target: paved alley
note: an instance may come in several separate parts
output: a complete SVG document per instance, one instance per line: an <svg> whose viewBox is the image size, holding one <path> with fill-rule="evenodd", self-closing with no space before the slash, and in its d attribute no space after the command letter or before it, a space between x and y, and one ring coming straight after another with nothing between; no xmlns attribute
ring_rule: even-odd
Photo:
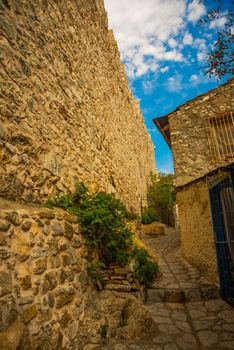
<svg viewBox="0 0 234 350"><path fill-rule="evenodd" d="M181 257L179 247L179 235L172 229L168 229L167 236L156 238L149 238L143 237L145 242L154 251L158 258L160 267L163 274L152 286L148 291L148 298L147 305L155 321L157 329L151 337L151 344L139 345L138 349L152 349L174 350L211 349L215 350L228 349L234 349L234 307L233 307L219 298L218 287L209 282L198 270Z"/></svg>

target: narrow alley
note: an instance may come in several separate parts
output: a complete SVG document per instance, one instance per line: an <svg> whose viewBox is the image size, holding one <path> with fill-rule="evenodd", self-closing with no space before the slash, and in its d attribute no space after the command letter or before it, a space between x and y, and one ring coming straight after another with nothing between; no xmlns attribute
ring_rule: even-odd
<svg viewBox="0 0 234 350"><path fill-rule="evenodd" d="M157 329L152 339L152 344L144 349L182 350L203 349L213 349L217 350L234 348L234 308L230 305L219 298L218 287L206 280L196 268L187 263L180 255L179 244L179 235L172 229L168 229L169 233L164 238L144 238L145 241L158 256L159 262L163 275L148 291L148 298L147 305L157 325Z"/></svg>

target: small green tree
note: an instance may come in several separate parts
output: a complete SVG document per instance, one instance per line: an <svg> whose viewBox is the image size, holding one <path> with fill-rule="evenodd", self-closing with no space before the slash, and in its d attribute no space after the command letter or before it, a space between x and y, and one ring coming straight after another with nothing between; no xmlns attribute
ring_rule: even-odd
<svg viewBox="0 0 234 350"><path fill-rule="evenodd" d="M147 199L148 201L148 211L153 212L159 217L161 222L166 224L170 224L169 217L175 202L175 192L174 179L174 175L170 174L166 174L161 172L157 175L151 174L150 177L150 184L148 187Z"/></svg>

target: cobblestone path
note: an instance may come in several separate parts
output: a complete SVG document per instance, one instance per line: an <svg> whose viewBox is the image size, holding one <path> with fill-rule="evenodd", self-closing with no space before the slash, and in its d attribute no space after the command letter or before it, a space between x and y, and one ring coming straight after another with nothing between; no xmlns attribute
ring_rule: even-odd
<svg viewBox="0 0 234 350"><path fill-rule="evenodd" d="M144 237L144 241L155 253L158 257L163 276L153 284L152 289L148 289L148 298L147 305L155 321L157 328L151 336L150 343L140 344L135 349L141 349L185 350L206 349L221 350L234 349L234 308L230 305L219 298L218 288L203 277L199 270L192 266L180 256L179 249L179 238L177 233L170 228L168 233L165 237L159 238L148 238Z"/></svg>
<svg viewBox="0 0 234 350"><path fill-rule="evenodd" d="M180 256L179 247L179 238L173 229L168 229L168 234L162 237L156 238L141 237L145 242L155 253L158 258L160 267L163 274L152 286L148 291L148 298L146 304L155 322L155 328L143 339L133 343L122 343L100 348L104 350L195 350L234 350L234 307L220 299L218 293L218 288L203 277L199 270L192 266Z"/></svg>
<svg viewBox="0 0 234 350"><path fill-rule="evenodd" d="M156 238L147 238L146 236L142 237L146 244L148 245L158 258L159 265L162 272L162 276L154 282L154 283L148 291L148 297L151 302L157 302L161 301L168 302L183 302L216 299L219 297L219 290L217 285L215 285L205 278L197 268L191 265L181 256L179 246L180 246L179 235L171 228L167 228L166 231L167 235Z"/></svg>

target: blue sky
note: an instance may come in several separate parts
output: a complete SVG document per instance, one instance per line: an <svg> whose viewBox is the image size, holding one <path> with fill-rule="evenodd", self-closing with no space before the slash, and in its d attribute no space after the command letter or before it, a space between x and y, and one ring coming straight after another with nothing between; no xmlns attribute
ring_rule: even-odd
<svg viewBox="0 0 234 350"><path fill-rule="evenodd" d="M121 55L121 59L125 66L131 88L135 98L139 99L141 108L148 131L155 145L156 163L158 171L173 172L173 164L171 152L157 128L153 123L152 119L173 111L177 106L198 95L206 92L225 82L229 77L219 80L204 75L204 67L206 63L206 57L215 40L217 31L225 26L225 10L231 6L232 0L225 0L223 10L220 17L207 27L198 26L198 21L206 12L207 8L198 0L104 0L106 9L108 13L109 27L113 29ZM207 7L216 5L215 0L205 1Z"/></svg>

